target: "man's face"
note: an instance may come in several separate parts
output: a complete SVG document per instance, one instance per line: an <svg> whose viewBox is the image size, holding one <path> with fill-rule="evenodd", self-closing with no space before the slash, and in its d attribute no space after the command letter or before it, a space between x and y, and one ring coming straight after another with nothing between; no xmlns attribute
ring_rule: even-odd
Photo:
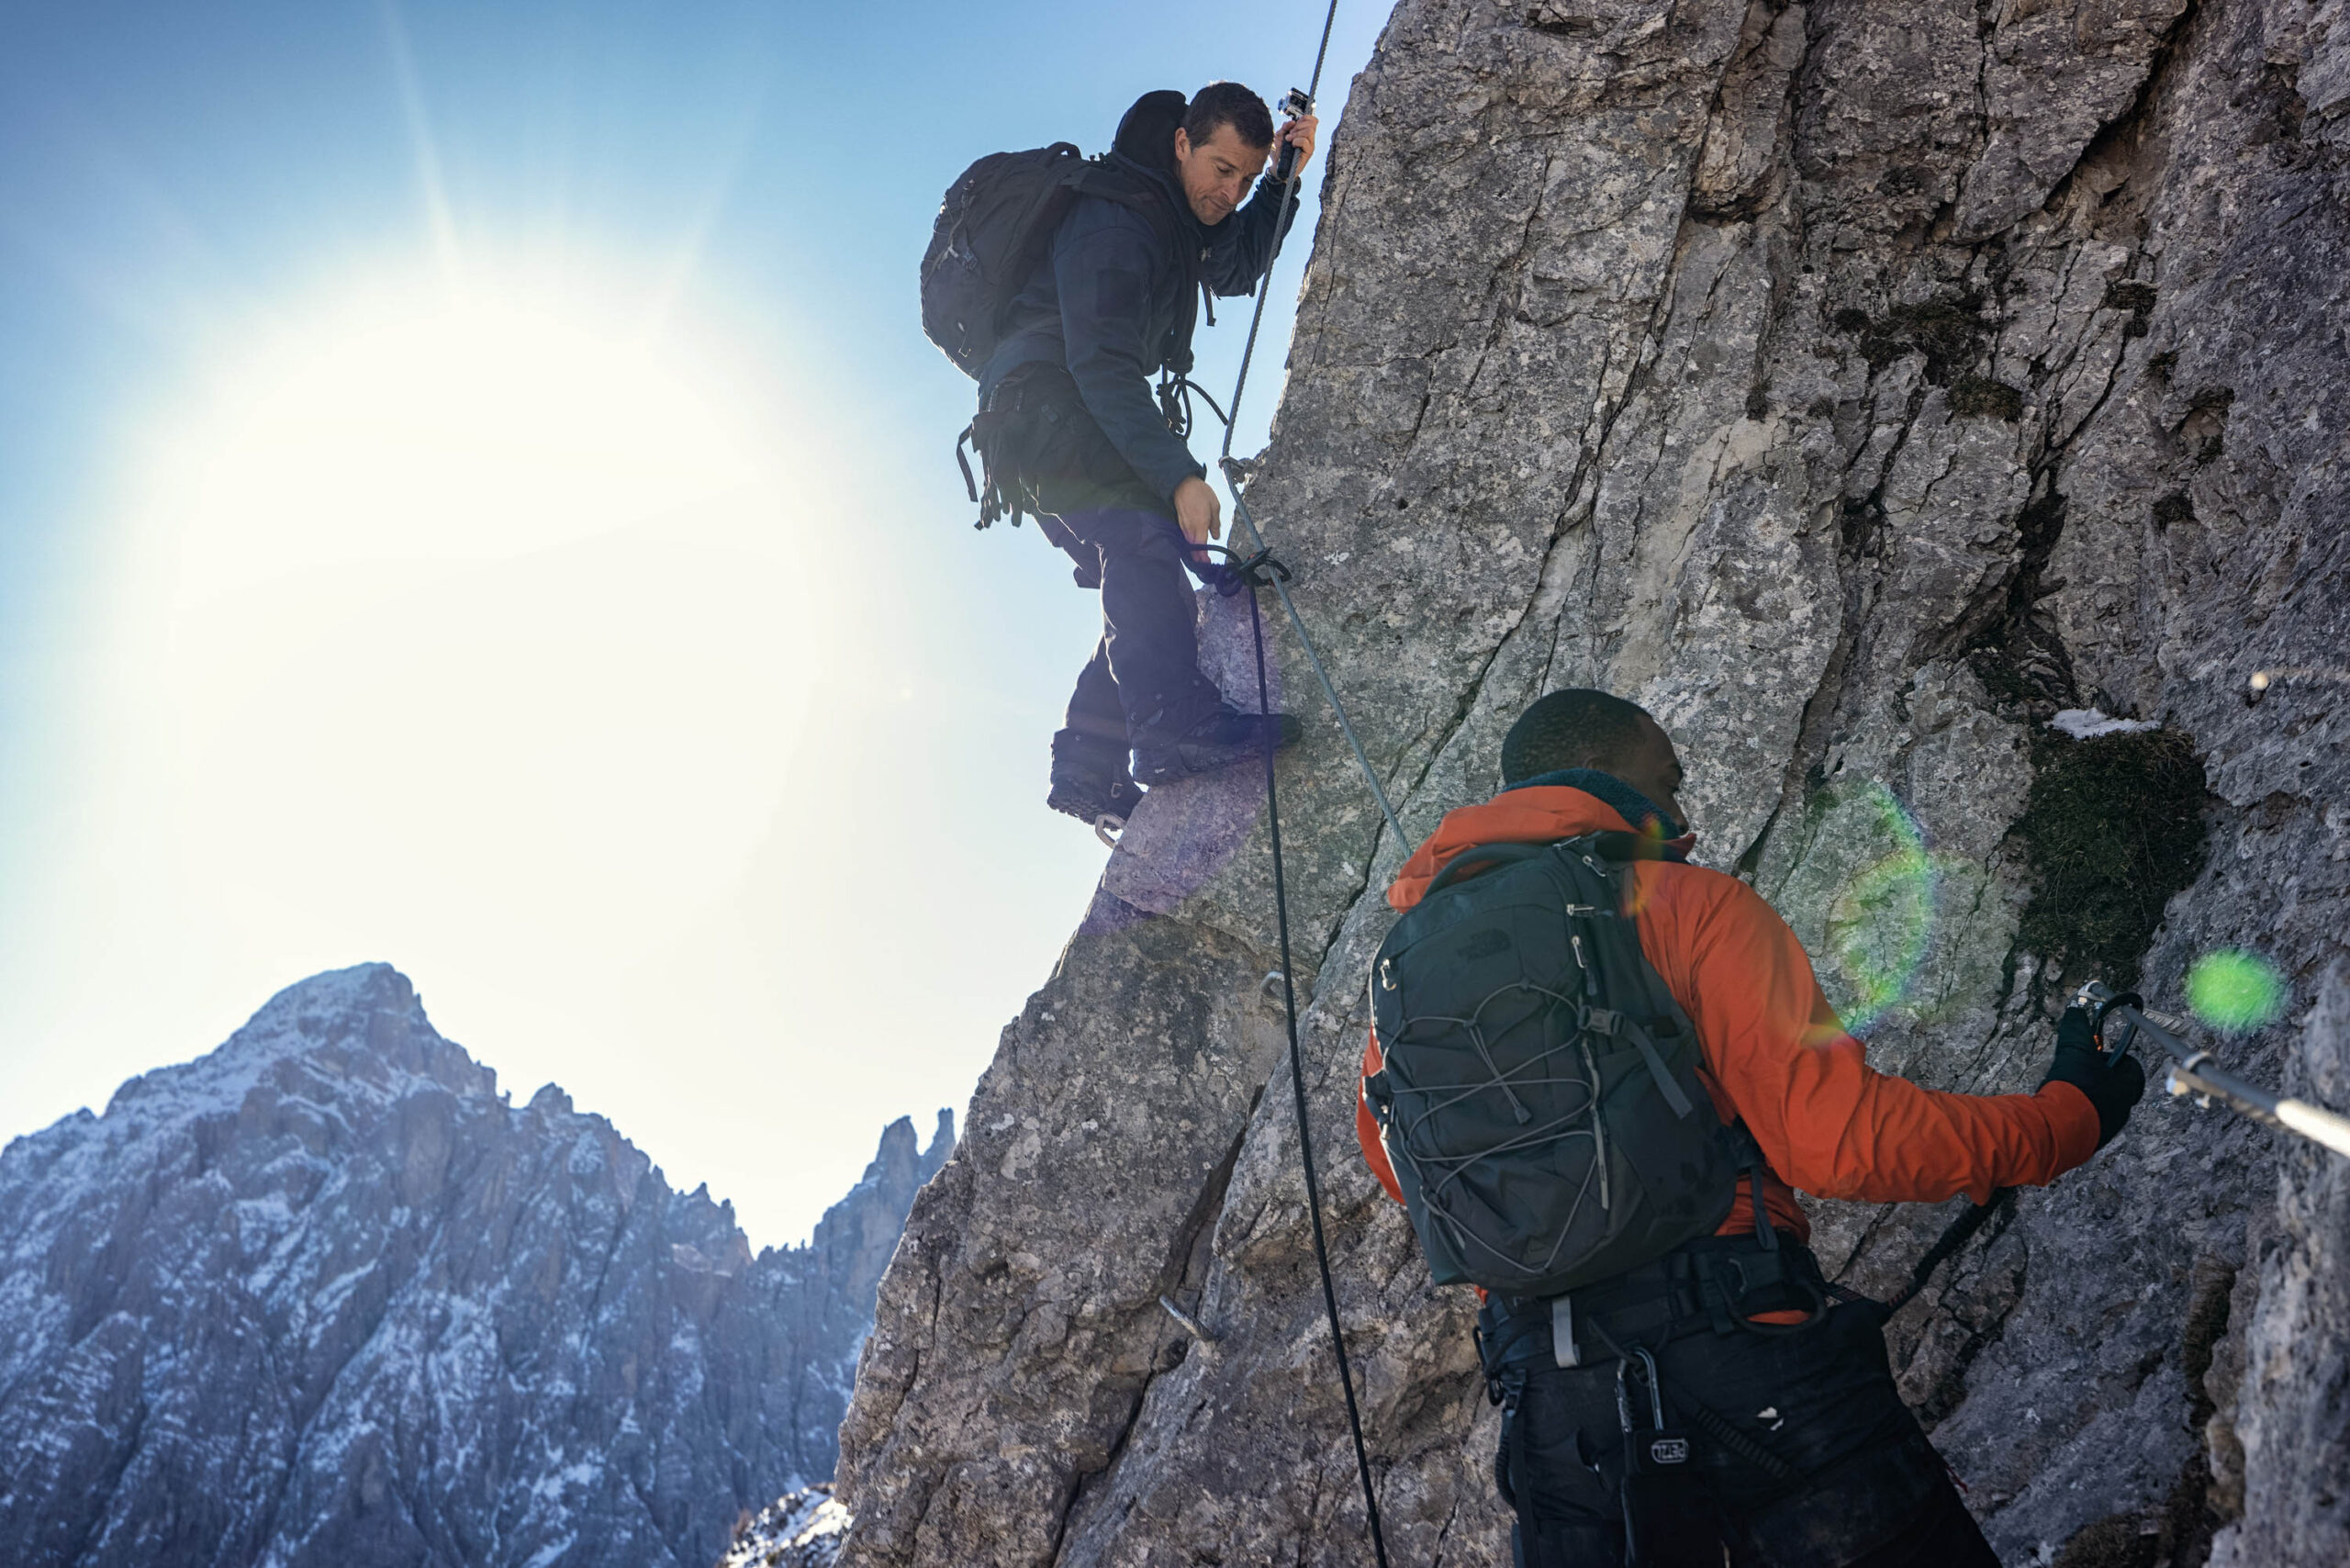
<svg viewBox="0 0 2350 1568"><path fill-rule="evenodd" d="M1605 770L1612 773L1685 825L1687 818L1676 796L1685 775L1670 737L1651 718L1641 716L1641 737L1630 754Z"/></svg>
<svg viewBox="0 0 2350 1568"><path fill-rule="evenodd" d="M1184 129L1178 128L1175 136L1176 163L1186 198L1197 220L1211 226L1220 223L1238 207L1267 162L1270 149L1248 147L1231 124L1219 124L1205 141L1194 147Z"/></svg>

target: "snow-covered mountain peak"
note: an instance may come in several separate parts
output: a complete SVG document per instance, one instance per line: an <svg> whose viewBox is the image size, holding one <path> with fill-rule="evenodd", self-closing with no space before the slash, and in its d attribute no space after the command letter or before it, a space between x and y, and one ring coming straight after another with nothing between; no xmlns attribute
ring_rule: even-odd
<svg viewBox="0 0 2350 1568"><path fill-rule="evenodd" d="M811 1245L752 1254L727 1205L677 1191L603 1117L581 1113L552 1084L518 1108L497 1092L495 1075L434 1031L407 978L376 963L314 977L277 994L216 1051L126 1083L101 1117L80 1113L0 1149L0 1562L103 1565L198 1561L360 1568L428 1561L591 1567L714 1562L739 1512L826 1475L875 1288L914 1192L952 1148L950 1123L923 1154L907 1121L894 1124L862 1183L824 1216Z"/></svg>
<svg viewBox="0 0 2350 1568"><path fill-rule="evenodd" d="M411 981L387 963L370 963L316 975L279 991L225 1043L202 1058L129 1079L118 1089L100 1122L118 1137L207 1114L237 1112L253 1089L266 1082L279 1094L301 1097L339 1093L355 1084L395 1098L416 1078L427 1078L463 1096L495 1095L496 1076L434 1032Z"/></svg>

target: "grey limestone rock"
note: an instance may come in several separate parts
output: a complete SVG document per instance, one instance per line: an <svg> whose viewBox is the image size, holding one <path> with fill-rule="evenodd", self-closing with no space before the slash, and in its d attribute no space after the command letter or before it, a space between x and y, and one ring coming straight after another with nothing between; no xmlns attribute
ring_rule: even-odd
<svg viewBox="0 0 2350 1568"><path fill-rule="evenodd" d="M2185 736L2205 772L2209 857L2149 895L2143 986L2174 1009L2188 962L2222 945L2264 954L2291 996L2284 1017L2224 1047L2243 1071L2350 1104L2337 970L2350 923L2350 16L2334 1L1403 0L1351 95L1332 153L1275 435L1247 492L1410 834L1494 789L1499 736L1529 699L1562 685L1604 685L1649 705L1688 760L1703 860L1750 878L1790 918L1877 1064L1947 1091L2028 1091L2047 1064L2052 1014L2091 966L2020 938L2037 881L2017 823L2065 741L2047 721L2091 706ZM1262 986L1277 961L1259 780L1239 771L1150 794L1056 970L1009 1030L971 1105L963 1154L915 1203L842 1434L851 1565L1361 1562L1368 1545L1311 1253L1278 1014ZM2126 1561L2290 1562L2346 1562L2344 1170L2252 1126L2154 1093L2123 1139L2049 1190L2024 1193L1892 1327L1897 1370L2009 1563L2123 1542ZM1350 1148L1366 961L1392 917L1379 896L1407 847L1384 832L1284 626L1274 644L1308 736L1281 771L1312 1131L1393 1562L1508 1562L1464 1293L1439 1291ZM1816 1203L1816 1245L1846 1282L1890 1288L1953 1210ZM1245 600L1203 603L1210 666L1247 701Z"/></svg>
<svg viewBox="0 0 2350 1568"><path fill-rule="evenodd" d="M28 1568L128 1564L622 1565L715 1562L740 1515L833 1470L836 1426L878 1281L914 1191L945 1161L954 1139L947 1116L926 1154L906 1120L890 1126L863 1182L825 1215L809 1246L752 1252L726 1204L678 1192L602 1117L578 1113L553 1084L520 1106L497 1092L494 1074L433 1031L409 982L386 965L322 974L280 993L216 1052L125 1083L102 1116L81 1113L0 1151L0 1561Z"/></svg>

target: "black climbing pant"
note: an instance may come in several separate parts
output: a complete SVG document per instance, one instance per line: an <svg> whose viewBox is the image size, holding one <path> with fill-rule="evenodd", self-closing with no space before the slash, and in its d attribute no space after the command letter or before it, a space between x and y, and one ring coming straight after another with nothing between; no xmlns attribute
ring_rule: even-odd
<svg viewBox="0 0 2350 1568"><path fill-rule="evenodd" d="M1894 1386L1874 1306L1842 1305L1814 1326L1787 1334L1689 1332L1651 1346L1666 1394L1702 1403L1800 1478L1774 1473L1700 1430L1692 1435L1694 1473L1663 1495L1679 1520L1709 1520L1698 1545L1651 1568L1722 1568L1724 1549L1730 1568L1998 1568L1998 1562L1961 1500L1943 1464ZM1602 1568L1625 1562L1623 1472L1627 1449L1617 1406L1617 1358L1604 1350L1579 1368L1526 1367L1496 1466L1505 1495L1518 1510L1514 1540L1518 1568ZM1637 1426L1651 1425L1644 1393L1632 1397ZM1668 1408L1668 1423L1686 1430L1693 1424Z"/></svg>
<svg viewBox="0 0 2350 1568"><path fill-rule="evenodd" d="M1198 671L1195 598L1184 567L1188 551L1172 518L1162 511L1130 506L1059 510L1038 520L1049 537L1078 563L1080 582L1090 576L1100 584L1103 632L1095 652L1079 677L1068 711L1067 729L1125 747L1147 727L1184 727L1218 705L1217 689ZM1052 486L1038 487L1050 505Z"/></svg>
<svg viewBox="0 0 2350 1568"><path fill-rule="evenodd" d="M1065 731L1122 752L1145 730L1184 730L1218 708L1218 689L1198 671L1195 598L1186 569L1204 581L1219 580L1222 568L1193 557L1176 523L1171 503L1136 476L1084 407L1065 368L1041 362L1015 368L997 385L981 417L989 422L983 452L991 476L1007 475L1038 519L1041 532L1075 562L1078 585L1100 590L1104 631L1093 656L1080 675L1069 708Z"/></svg>

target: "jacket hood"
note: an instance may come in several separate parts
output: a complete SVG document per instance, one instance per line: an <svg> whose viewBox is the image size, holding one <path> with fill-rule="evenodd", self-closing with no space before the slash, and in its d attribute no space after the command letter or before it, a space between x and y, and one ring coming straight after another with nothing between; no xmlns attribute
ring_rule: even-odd
<svg viewBox="0 0 2350 1568"><path fill-rule="evenodd" d="M1173 138L1189 106L1185 95L1169 89L1145 94L1125 113L1108 155L1158 184L1181 222L1204 233L1208 227L1201 224L1184 195L1173 147Z"/></svg>
<svg viewBox="0 0 2350 1568"><path fill-rule="evenodd" d="M1654 829L1668 848L1688 835L1686 829L1643 793L1610 773L1591 767L1572 767L1541 774L1507 788L1512 790L1543 786L1565 786L1580 790L1601 800L1642 832L1651 831L1651 819L1655 819Z"/></svg>
<svg viewBox="0 0 2350 1568"><path fill-rule="evenodd" d="M1171 182L1177 174L1172 139L1181 123L1189 103L1184 94L1171 90L1158 90L1143 95L1124 115L1112 143L1112 152Z"/></svg>
<svg viewBox="0 0 2350 1568"><path fill-rule="evenodd" d="M1621 812L1585 790L1559 785L1528 785L1507 790L1485 803L1452 810L1403 866L1387 891L1387 902L1399 912L1414 908L1425 895L1429 883L1451 859L1473 846L1495 843L1550 843L1596 832L1634 832ZM1659 849L1684 848L1693 839L1684 837L1659 843Z"/></svg>

